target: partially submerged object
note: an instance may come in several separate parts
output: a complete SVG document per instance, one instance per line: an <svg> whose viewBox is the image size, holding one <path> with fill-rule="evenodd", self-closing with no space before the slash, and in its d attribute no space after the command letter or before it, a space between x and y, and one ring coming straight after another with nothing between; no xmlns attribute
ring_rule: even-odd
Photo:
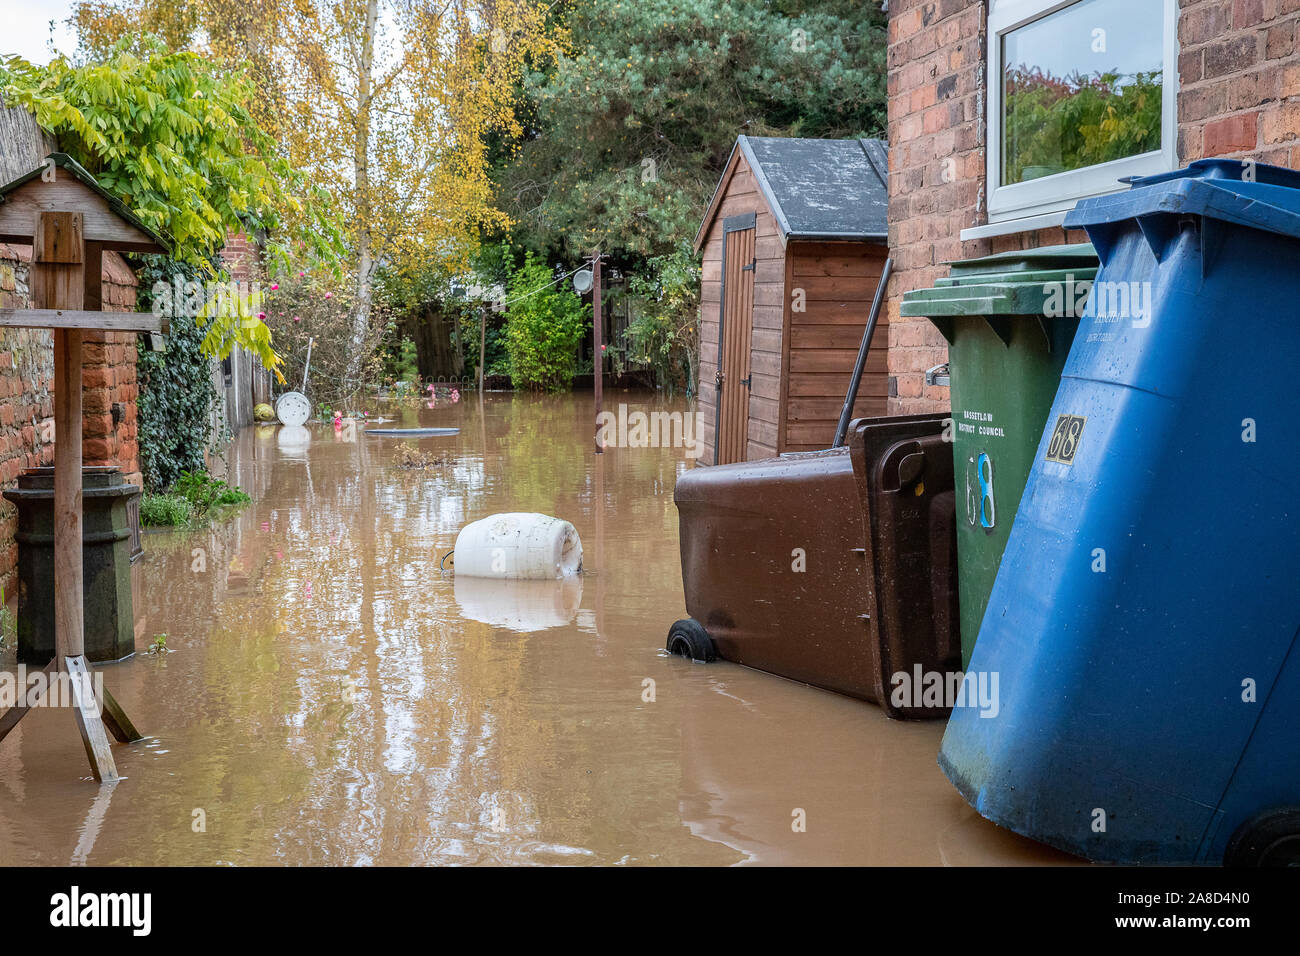
<svg viewBox="0 0 1300 956"><path fill-rule="evenodd" d="M405 428L377 429L369 428L365 430L365 434L386 437L425 437L446 436L459 434L460 429L455 427L433 427L429 428Z"/></svg>
<svg viewBox="0 0 1300 956"><path fill-rule="evenodd" d="M311 403L305 394L309 371L312 347L315 338L309 338L308 346L301 390L286 392L277 399L275 409L277 418L286 426L303 426L311 416Z"/></svg>
<svg viewBox="0 0 1300 956"><path fill-rule="evenodd" d="M454 565L457 576L504 579L552 580L578 574L582 568L582 547L577 531L570 522L537 513L502 513L473 522L462 528L456 540Z"/></svg>
<svg viewBox="0 0 1300 956"><path fill-rule="evenodd" d="M301 392L287 392L278 397L275 408L276 415L282 424L289 427L301 427L310 419L311 407L310 401Z"/></svg>
<svg viewBox="0 0 1300 956"><path fill-rule="evenodd" d="M791 453L774 459L692 469L678 480L674 496L679 515L685 605L691 617L672 625L666 649L700 661L721 658L879 704L891 718L938 718L949 712L942 700L926 700L917 683L959 670L952 454L943 434L946 414L855 420L849 428L849 445L818 452Z"/></svg>

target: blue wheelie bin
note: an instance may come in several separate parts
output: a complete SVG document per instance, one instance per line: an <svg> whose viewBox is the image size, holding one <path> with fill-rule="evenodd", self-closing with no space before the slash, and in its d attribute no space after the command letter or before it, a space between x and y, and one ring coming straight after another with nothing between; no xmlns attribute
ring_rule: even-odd
<svg viewBox="0 0 1300 956"><path fill-rule="evenodd" d="M1130 191L1081 201L1065 224L1086 229L1101 261L1044 430L967 672L967 685L981 677L998 690L995 707L955 707L942 743L939 764L958 790L986 818L1025 835L1097 861L1272 864L1300 862L1300 445L1300 394L1288 377L1300 364L1300 172L1259 164L1208 159L1176 172L1135 180Z"/></svg>

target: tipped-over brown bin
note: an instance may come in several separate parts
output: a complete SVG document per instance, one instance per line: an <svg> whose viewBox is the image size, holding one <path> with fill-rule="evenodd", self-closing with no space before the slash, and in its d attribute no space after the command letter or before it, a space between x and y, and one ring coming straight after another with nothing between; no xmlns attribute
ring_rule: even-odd
<svg viewBox="0 0 1300 956"><path fill-rule="evenodd" d="M846 447L737 464L694 469L679 478L674 497L679 511L684 591L690 620L678 621L669 632L668 649L701 660L724 659L880 704L889 716L912 718L944 717L947 709L891 702L895 674L915 682L916 671L948 673L959 669L952 448L942 437L946 414L854 420Z"/></svg>

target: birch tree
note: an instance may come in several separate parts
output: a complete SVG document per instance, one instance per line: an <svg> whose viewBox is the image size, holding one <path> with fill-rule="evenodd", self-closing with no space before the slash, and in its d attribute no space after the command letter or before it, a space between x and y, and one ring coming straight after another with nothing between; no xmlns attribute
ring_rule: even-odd
<svg viewBox="0 0 1300 956"><path fill-rule="evenodd" d="M228 0L123 0L78 11L76 20L88 56L110 35L126 30L159 33L233 65L244 64L263 92L264 126L275 134L291 165L331 192L344 217L349 249L348 268L355 295L351 337L356 358L348 372L355 384L362 342L371 319L376 269L407 275L431 271L450 274L464 267L481 233L506 227L510 220L496 208L488 167L488 139L516 142L523 136L514 107L524 65L552 58L560 40L547 26L548 7L537 0L270 0L256 5Z"/></svg>

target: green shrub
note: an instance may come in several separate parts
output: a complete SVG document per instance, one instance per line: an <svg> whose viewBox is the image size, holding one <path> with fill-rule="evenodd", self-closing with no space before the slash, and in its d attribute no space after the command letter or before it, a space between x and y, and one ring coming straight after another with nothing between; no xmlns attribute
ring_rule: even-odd
<svg viewBox="0 0 1300 956"><path fill-rule="evenodd" d="M203 472L187 472L180 476L168 492L156 494L146 493L141 500L140 516L142 525L150 526L194 527L206 523L217 509L251 501L250 497L240 489Z"/></svg>
<svg viewBox="0 0 1300 956"><path fill-rule="evenodd" d="M251 498L242 490L204 472L184 472L172 488L172 493L183 497L190 503L196 517L201 518L214 508L249 502Z"/></svg>
<svg viewBox="0 0 1300 956"><path fill-rule="evenodd" d="M561 391L569 387L576 370L578 345L590 323L590 307L585 305L565 281L556 282L551 270L529 253L522 267L513 273L508 284L508 311L506 343L512 381L515 388L551 391Z"/></svg>
<svg viewBox="0 0 1300 956"><path fill-rule="evenodd" d="M390 349L385 356L385 367L386 375L392 377L394 381L415 382L420 379L417 356L417 348L415 343L410 337L402 337L395 347Z"/></svg>
<svg viewBox="0 0 1300 956"><path fill-rule="evenodd" d="M679 384L684 384L689 395L696 391L696 362L699 346L699 314L700 262L689 245L684 244L671 255L650 258L647 263L651 277L631 276L628 291L642 303L639 313L623 332L623 344L628 362L646 365L653 371L656 386L673 393Z"/></svg>
<svg viewBox="0 0 1300 956"><path fill-rule="evenodd" d="M140 508L140 521L143 526L187 526L191 521L193 509L189 500L179 495L171 494L155 494L146 492L142 498Z"/></svg>
<svg viewBox="0 0 1300 956"><path fill-rule="evenodd" d="M171 486L185 470L201 470L204 466L204 452L213 436L213 408L219 408L209 358L202 353L203 330L184 311L171 317L165 352L152 351L149 336L137 336L137 355L139 380L138 421L141 466L147 490L158 492ZM149 312L153 308L152 291L155 283L206 279L202 269L156 256L147 256L137 273L139 281L138 311Z"/></svg>

